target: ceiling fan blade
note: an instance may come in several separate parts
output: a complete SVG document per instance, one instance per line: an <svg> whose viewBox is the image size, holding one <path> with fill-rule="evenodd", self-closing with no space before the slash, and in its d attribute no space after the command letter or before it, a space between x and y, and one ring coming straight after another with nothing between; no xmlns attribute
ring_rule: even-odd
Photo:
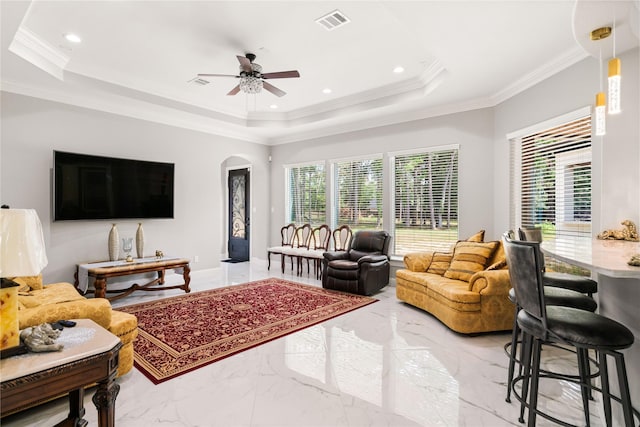
<svg viewBox="0 0 640 427"><path fill-rule="evenodd" d="M263 88L270 92L279 97L286 95L286 92L282 91L283 90L279 89L267 82L263 81Z"/></svg>
<svg viewBox="0 0 640 427"><path fill-rule="evenodd" d="M240 90L240 86L238 85L236 85L231 91L226 94L229 96L236 95Z"/></svg>
<svg viewBox="0 0 640 427"><path fill-rule="evenodd" d="M251 63L249 59L245 57L237 55L237 58L241 65L244 72L251 73L252 71Z"/></svg>
<svg viewBox="0 0 640 427"><path fill-rule="evenodd" d="M275 72L269 73L264 73L260 76L265 79L286 78L297 78L301 76L297 70L292 70L290 71Z"/></svg>
<svg viewBox="0 0 640 427"><path fill-rule="evenodd" d="M204 74L200 73L202 74L197 74L198 77L233 77L238 78L241 77L236 75L220 74Z"/></svg>

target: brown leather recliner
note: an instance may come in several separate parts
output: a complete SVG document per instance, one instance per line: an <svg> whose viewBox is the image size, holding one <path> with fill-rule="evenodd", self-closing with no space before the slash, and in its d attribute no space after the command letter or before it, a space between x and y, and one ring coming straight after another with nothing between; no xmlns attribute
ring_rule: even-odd
<svg viewBox="0 0 640 427"><path fill-rule="evenodd" d="M345 251L325 252L323 256L322 284L324 288L364 295L370 295L380 290L389 283L390 266L388 254L391 237L386 231L370 231L362 230L354 233L349 249Z"/></svg>

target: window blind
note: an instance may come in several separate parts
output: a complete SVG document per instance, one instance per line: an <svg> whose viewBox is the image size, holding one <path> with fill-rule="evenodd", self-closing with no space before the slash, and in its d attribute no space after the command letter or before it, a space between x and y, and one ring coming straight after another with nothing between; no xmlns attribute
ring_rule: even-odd
<svg viewBox="0 0 640 427"><path fill-rule="evenodd" d="M543 240L551 240L560 237L577 237L577 244L590 245L591 231L591 166L592 156L591 133L591 116L585 116L567 123L533 133L512 141L512 204L512 227L542 227Z"/></svg>
<svg viewBox="0 0 640 427"><path fill-rule="evenodd" d="M335 161L335 194L336 222L333 226L349 225L353 230L366 229L382 229L383 221L383 207L382 203L383 189L383 176L382 159L378 157L359 160Z"/></svg>
<svg viewBox="0 0 640 427"><path fill-rule="evenodd" d="M394 254L401 255L411 252L428 250L435 251L449 251L451 247L458 239L458 148L394 156Z"/></svg>
<svg viewBox="0 0 640 427"><path fill-rule="evenodd" d="M289 167L286 169L287 181L287 199L288 204L287 209L288 216L287 221L292 222L298 225L309 223L313 226L325 224L327 220L326 215L326 175L324 163L321 163Z"/></svg>

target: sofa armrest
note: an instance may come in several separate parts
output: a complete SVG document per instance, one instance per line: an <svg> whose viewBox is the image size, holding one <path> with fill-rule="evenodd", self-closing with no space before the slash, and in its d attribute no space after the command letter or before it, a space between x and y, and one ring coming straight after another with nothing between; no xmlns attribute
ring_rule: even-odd
<svg viewBox="0 0 640 427"><path fill-rule="evenodd" d="M358 259L358 265L361 265L365 263L369 264L376 263L380 263L388 261L388 257L385 255L367 255Z"/></svg>
<svg viewBox="0 0 640 427"><path fill-rule="evenodd" d="M483 295L503 295L507 296L510 288L511 288L509 270L505 269L500 270L486 270L477 272L473 274L469 281L469 291L477 292Z"/></svg>
<svg viewBox="0 0 640 427"><path fill-rule="evenodd" d="M330 252L324 252L323 255L324 259L328 261L347 259L349 259L349 255L347 251L332 251Z"/></svg>
<svg viewBox="0 0 640 427"><path fill-rule="evenodd" d="M19 327L21 329L45 323L54 322L59 320L78 319L90 319L108 330L111 322L111 305L107 299L99 298L92 298L65 302L54 304L46 304L31 308L24 309L18 311Z"/></svg>
<svg viewBox="0 0 640 427"><path fill-rule="evenodd" d="M432 250L428 252L417 252L406 254L403 259L405 265L408 270L415 272L425 272L429 267L432 261L434 253Z"/></svg>

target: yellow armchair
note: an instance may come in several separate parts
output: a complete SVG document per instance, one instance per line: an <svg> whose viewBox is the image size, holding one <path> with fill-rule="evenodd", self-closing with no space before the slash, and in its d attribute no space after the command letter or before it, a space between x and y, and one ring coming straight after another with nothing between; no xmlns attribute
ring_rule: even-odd
<svg viewBox="0 0 640 427"><path fill-rule="evenodd" d="M130 371L133 366L133 342L138 335L137 318L133 315L113 310L108 300L101 298L86 299L76 291L74 286L68 283L58 283L42 286L42 275L39 276L14 278L13 280L20 285L18 297L18 320L20 329L45 323L68 319L90 319L120 338L123 344L119 357L118 377Z"/></svg>

